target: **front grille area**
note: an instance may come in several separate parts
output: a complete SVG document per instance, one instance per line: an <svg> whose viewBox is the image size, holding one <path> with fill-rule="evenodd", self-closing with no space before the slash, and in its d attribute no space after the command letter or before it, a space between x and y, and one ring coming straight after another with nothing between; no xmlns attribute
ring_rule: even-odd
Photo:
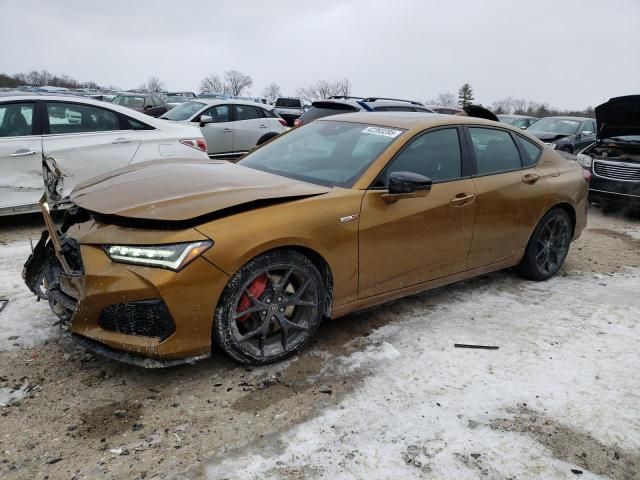
<svg viewBox="0 0 640 480"><path fill-rule="evenodd" d="M156 338L163 340L169 337L175 330L175 324L167 307L163 301L159 299L137 301L128 303L111 305L103 309L99 318L98 323L101 328L123 334L149 337Z"/></svg>
<svg viewBox="0 0 640 480"><path fill-rule="evenodd" d="M613 163L608 162L594 161L594 173L601 177L617 180L628 181L636 181L640 182L640 164L636 166L631 164Z"/></svg>

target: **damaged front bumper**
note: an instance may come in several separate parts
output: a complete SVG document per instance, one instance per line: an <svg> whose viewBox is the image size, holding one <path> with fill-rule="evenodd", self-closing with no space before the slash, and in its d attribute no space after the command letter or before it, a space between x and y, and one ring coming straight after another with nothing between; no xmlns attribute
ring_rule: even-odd
<svg viewBox="0 0 640 480"><path fill-rule="evenodd" d="M163 240L162 235L190 239L199 234L194 230L170 233L130 229L113 225L98 224L87 212L74 207L67 212L62 227L57 229L43 200L42 209L47 227L24 266L23 277L30 290L40 299L47 300L63 327L72 333L72 338L85 347L111 359L148 368L166 367L194 361L208 357L211 351L211 331L213 316L217 301L228 279L226 275L202 257L198 258L181 272L113 262L106 254L102 247L115 239L143 244ZM194 284L194 277L202 280Z"/></svg>

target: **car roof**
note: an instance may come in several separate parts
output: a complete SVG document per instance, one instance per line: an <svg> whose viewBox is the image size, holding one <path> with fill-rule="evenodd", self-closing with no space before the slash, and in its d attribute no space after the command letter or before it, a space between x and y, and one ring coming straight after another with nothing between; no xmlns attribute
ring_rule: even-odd
<svg viewBox="0 0 640 480"><path fill-rule="evenodd" d="M24 101L47 101L70 102L93 106L114 111L137 120L154 127L158 129L158 119L136 111L127 107L108 102L94 99L90 97L74 95L44 94L46 95L31 93L14 96L0 96L0 103Z"/></svg>
<svg viewBox="0 0 640 480"><path fill-rule="evenodd" d="M595 119L586 117L568 116L548 116L542 118L552 118L556 119L567 120L582 121L591 120L595 121Z"/></svg>
<svg viewBox="0 0 640 480"><path fill-rule="evenodd" d="M498 118L521 118L526 119L530 118L533 119L537 119L538 117L531 116L529 115L509 114L497 114Z"/></svg>
<svg viewBox="0 0 640 480"><path fill-rule="evenodd" d="M348 122L361 123L406 129L410 130L415 129L422 129L436 126L447 125L469 124L493 126L498 126L516 131L521 131L506 124L474 117L459 115L446 115L434 113L410 112L354 112L324 117L314 121L343 121Z"/></svg>
<svg viewBox="0 0 640 480"><path fill-rule="evenodd" d="M274 106L261 103L244 100L232 99L223 99L195 98L190 100L190 102L197 102L205 104L208 106L212 106L222 104L234 104L243 105L258 106L267 109L272 109Z"/></svg>

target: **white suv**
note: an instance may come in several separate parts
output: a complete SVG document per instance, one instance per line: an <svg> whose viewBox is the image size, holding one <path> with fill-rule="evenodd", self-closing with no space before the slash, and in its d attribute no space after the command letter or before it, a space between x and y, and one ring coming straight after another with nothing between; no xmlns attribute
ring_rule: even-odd
<svg viewBox="0 0 640 480"><path fill-rule="evenodd" d="M172 124L120 106L78 97L54 95L29 95L0 97L0 216L38 211L38 203L44 192L43 169L45 165L61 173L65 181L59 187L58 195L64 200L75 185L93 176L131 164L159 158L176 157L206 158L206 143L199 130L190 126Z"/></svg>
<svg viewBox="0 0 640 480"><path fill-rule="evenodd" d="M255 146L267 141L288 129L284 120L278 116L272 107L260 103L230 99L212 99L199 98L181 104L165 113L161 118L175 122L184 122L199 126L208 146L208 153L210 157L237 157L245 154Z"/></svg>

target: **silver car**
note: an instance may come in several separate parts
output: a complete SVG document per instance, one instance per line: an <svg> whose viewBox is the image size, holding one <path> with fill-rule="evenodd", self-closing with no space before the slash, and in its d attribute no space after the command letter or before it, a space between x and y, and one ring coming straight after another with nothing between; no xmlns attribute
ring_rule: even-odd
<svg viewBox="0 0 640 480"><path fill-rule="evenodd" d="M176 122L183 122L199 126L208 146L208 153L210 157L235 157L243 155L255 146L265 142L287 130L287 124L275 111L273 107L259 103L230 99L226 100L197 98L183 103L164 114L160 118Z"/></svg>
<svg viewBox="0 0 640 480"><path fill-rule="evenodd" d="M206 144L200 131L192 126L171 124L120 106L82 97L28 94L0 97L0 216L38 211L38 203L44 192L47 172L56 170L65 180L57 185L58 195L62 201L76 184L102 173L136 163L154 159L194 157L206 159Z"/></svg>

